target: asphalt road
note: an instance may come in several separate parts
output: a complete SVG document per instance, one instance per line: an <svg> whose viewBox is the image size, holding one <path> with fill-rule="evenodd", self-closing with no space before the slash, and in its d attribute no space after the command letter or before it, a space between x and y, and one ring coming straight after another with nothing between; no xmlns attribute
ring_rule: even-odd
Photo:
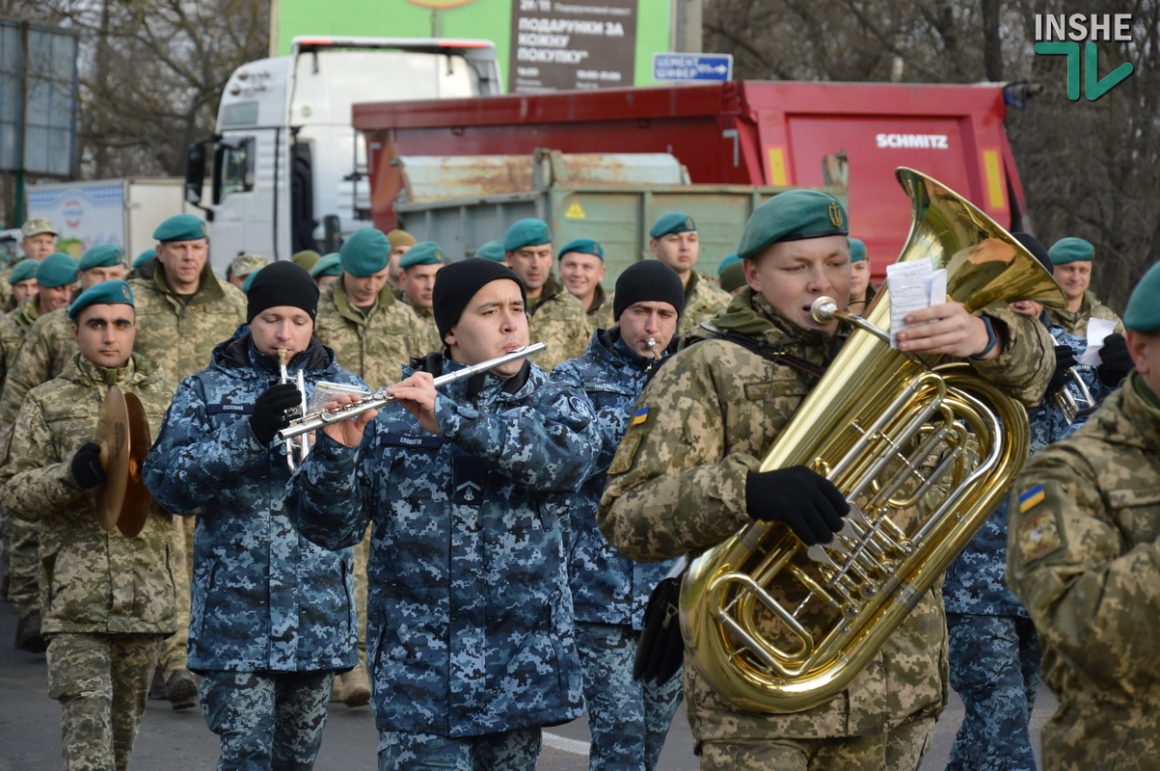
<svg viewBox="0 0 1160 771"><path fill-rule="evenodd" d="M0 771L54 771L61 767L58 706L46 696L45 656L21 652L12 647L17 617L11 605L0 602ZM150 702L129 767L138 771L213 769L217 759L217 739L206 727L199 710L174 712L166 702ZM320 771L375 771L376 732L369 707L353 709L334 703L329 716L322 748L316 767ZM582 771L587 768L588 729L583 719L548 730L538 768L547 771ZM659 766L664 771L694 771L698 766L683 708L675 717ZM935 771L944 768L962 713L962 705L954 694L937 727L935 743L920 771ZM1043 689L1033 719L1033 735L1037 744L1041 725L1054 710L1056 702L1050 691Z"/></svg>

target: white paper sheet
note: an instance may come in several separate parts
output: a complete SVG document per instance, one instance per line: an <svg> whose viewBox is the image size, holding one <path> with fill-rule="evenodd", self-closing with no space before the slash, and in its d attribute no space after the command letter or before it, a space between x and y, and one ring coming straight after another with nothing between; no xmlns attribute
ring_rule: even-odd
<svg viewBox="0 0 1160 771"><path fill-rule="evenodd" d="M1101 361L1099 353L1105 338L1114 332L1116 321L1097 318L1090 318L1087 327L1087 347L1077 361L1081 364L1096 367L1100 365Z"/></svg>
<svg viewBox="0 0 1160 771"><path fill-rule="evenodd" d="M934 269L929 261L919 260L910 262L892 264L887 266L887 282L891 306L890 330L892 347L897 348L897 332L905 328L905 318L913 312L945 302L947 277L946 269Z"/></svg>

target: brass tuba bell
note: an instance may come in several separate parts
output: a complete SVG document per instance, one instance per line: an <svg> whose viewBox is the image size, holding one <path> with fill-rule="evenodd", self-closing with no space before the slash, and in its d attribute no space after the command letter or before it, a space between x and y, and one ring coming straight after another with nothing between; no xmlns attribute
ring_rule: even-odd
<svg viewBox="0 0 1160 771"><path fill-rule="evenodd" d="M1030 427L1023 406L978 376L964 363L907 355L889 346L890 299L884 286L862 319L836 310L835 303L815 302L818 318L838 316L858 326L763 460L762 471L804 464L831 480L852 505L843 529L829 544L807 548L781 523L755 522L694 559L682 583L680 618L685 644L698 671L719 694L742 710L781 714L808 709L843 691L875 655L1001 501L1027 457ZM917 171L901 167L895 174L913 203L914 220L899 262L927 259L947 270L947 294L973 313L994 302L1034 299L1051 308L1063 308L1064 298L1056 282L1021 244L964 198Z"/></svg>

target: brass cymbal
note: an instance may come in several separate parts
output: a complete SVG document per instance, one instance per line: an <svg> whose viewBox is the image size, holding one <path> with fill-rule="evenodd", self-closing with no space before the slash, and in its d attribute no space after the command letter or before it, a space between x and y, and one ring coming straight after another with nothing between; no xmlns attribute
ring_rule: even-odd
<svg viewBox="0 0 1160 771"><path fill-rule="evenodd" d="M115 528L128 537L135 537L144 526L153 499L143 483L143 462L151 444L149 429L142 404L135 394L124 392L116 385L110 387L101 407L96 438L101 448L100 461L105 474L105 482L97 496L97 516L104 530L111 533Z"/></svg>
<svg viewBox="0 0 1160 771"><path fill-rule="evenodd" d="M135 393L124 393L129 421L129 460L125 494L120 516L116 524L121 533L127 537L135 537L144 526L154 499L145 485L143 475L144 462L152 443L148 424L143 405Z"/></svg>

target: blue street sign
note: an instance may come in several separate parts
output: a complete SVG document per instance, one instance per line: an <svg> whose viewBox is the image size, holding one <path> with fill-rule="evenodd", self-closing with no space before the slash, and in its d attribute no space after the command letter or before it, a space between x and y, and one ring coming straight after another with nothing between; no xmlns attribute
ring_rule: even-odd
<svg viewBox="0 0 1160 771"><path fill-rule="evenodd" d="M653 80L662 81L710 80L717 81L725 81L732 78L732 54L653 53Z"/></svg>

